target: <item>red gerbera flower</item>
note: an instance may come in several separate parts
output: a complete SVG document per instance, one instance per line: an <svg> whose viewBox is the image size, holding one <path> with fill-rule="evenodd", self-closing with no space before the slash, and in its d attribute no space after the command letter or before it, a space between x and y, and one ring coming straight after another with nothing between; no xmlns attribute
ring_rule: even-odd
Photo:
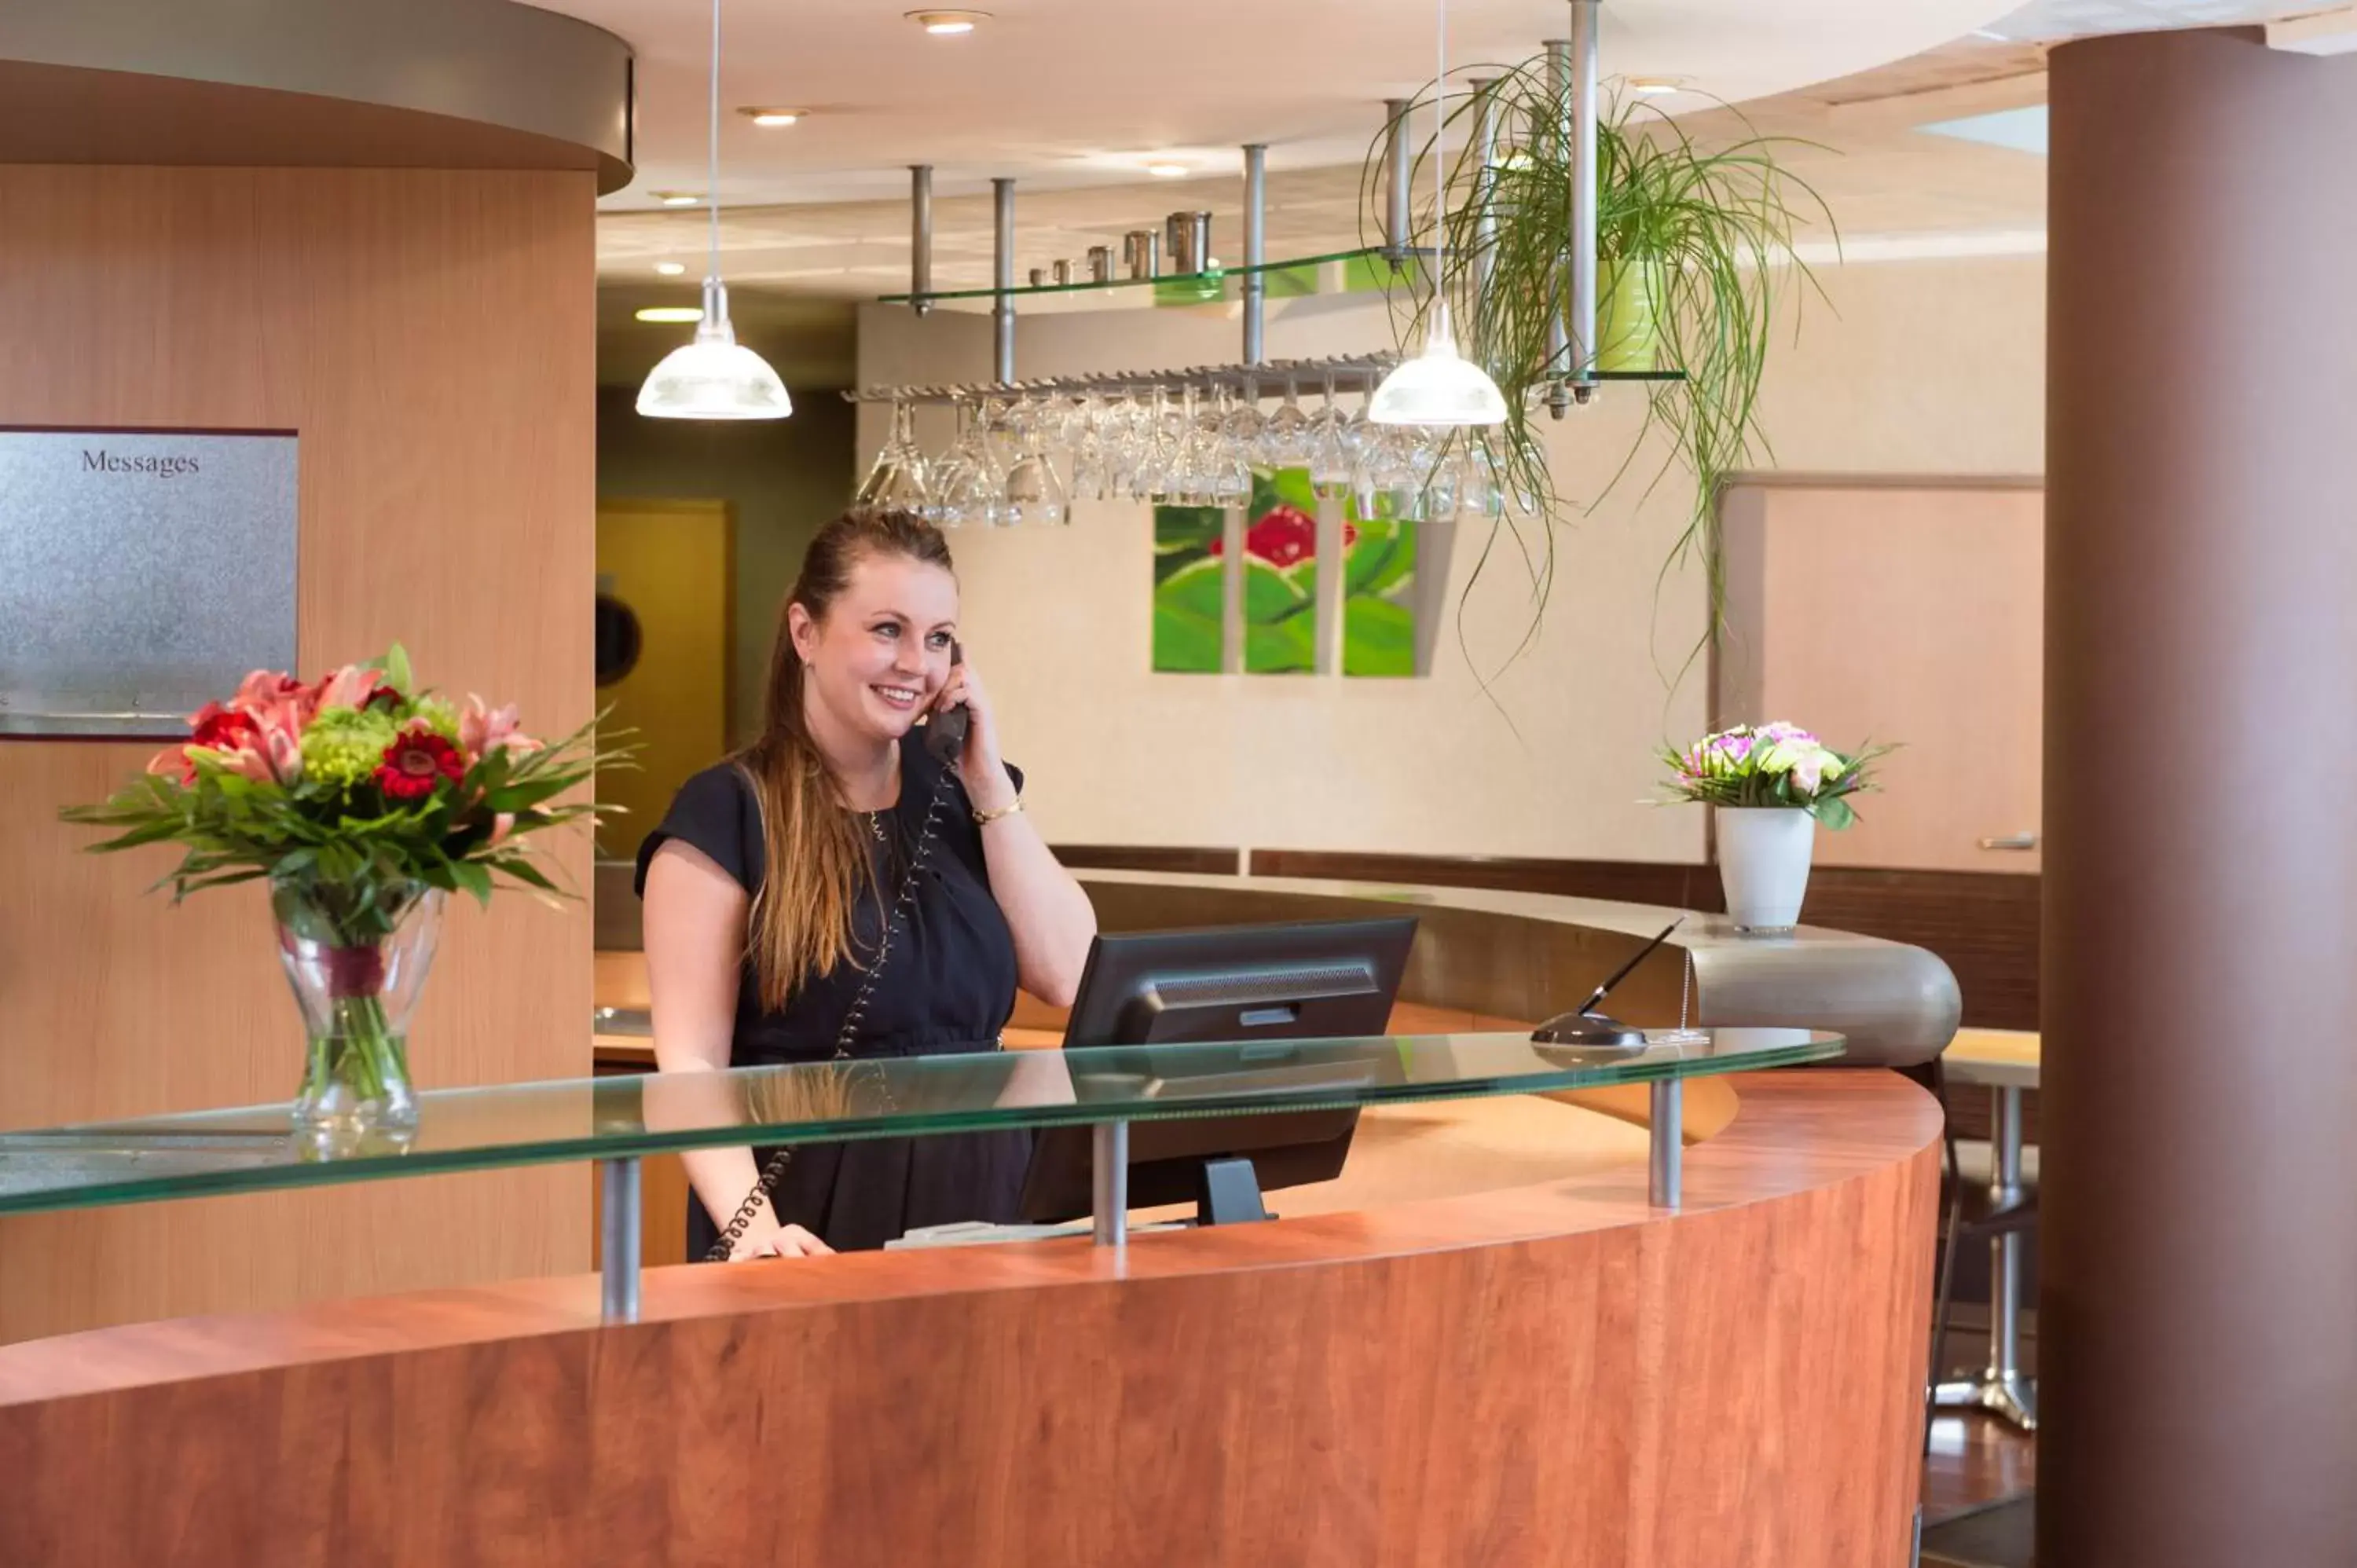
<svg viewBox="0 0 2357 1568"><path fill-rule="evenodd" d="M403 732L386 750L373 778L384 794L395 800L411 800L427 796L446 779L455 783L464 776L464 763L457 748L447 739L425 726L418 725Z"/></svg>

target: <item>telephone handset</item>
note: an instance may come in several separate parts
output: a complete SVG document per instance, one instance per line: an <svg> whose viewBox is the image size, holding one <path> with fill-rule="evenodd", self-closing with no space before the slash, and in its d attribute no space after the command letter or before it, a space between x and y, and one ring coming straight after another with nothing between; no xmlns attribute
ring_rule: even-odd
<svg viewBox="0 0 2357 1568"><path fill-rule="evenodd" d="M946 767L955 768L963 756L970 724L970 714L963 703L931 714L926 726L925 745L931 755ZM963 664L962 643L952 639L950 662L953 671Z"/></svg>

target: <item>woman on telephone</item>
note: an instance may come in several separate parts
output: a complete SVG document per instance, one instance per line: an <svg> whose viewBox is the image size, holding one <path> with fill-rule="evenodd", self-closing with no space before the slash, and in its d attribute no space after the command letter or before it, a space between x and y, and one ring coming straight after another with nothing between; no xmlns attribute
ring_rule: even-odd
<svg viewBox="0 0 2357 1568"><path fill-rule="evenodd" d="M942 532L909 511L863 509L834 519L818 531L784 606L766 691L762 733L749 746L688 780L639 852L637 872L660 1071L688 1074L735 1066L990 1049L1010 1014L1017 985L1060 1006L1071 1002L1096 926L1092 906L1022 813L1021 774L1003 761L987 693L957 642L958 587ZM1017 1131L807 1145L781 1155L727 1148L683 1155L691 1183L690 1257L797 1256L877 1246L911 1228L963 1219L1012 1220L1028 1155L1029 1135Z"/></svg>

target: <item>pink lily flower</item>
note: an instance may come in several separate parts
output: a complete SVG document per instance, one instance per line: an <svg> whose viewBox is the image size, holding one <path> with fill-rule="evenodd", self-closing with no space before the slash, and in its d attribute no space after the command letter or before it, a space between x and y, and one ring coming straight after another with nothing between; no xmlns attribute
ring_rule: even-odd
<svg viewBox="0 0 2357 1568"><path fill-rule="evenodd" d="M516 707L512 704L495 710L489 709L479 695L469 693L468 703L459 719L460 745L471 755L479 757L502 746L523 756L543 748L543 743L519 731Z"/></svg>
<svg viewBox="0 0 2357 1568"><path fill-rule="evenodd" d="M336 671L320 683L316 707L339 707L358 709L365 706L374 693L382 683L381 672L373 668L348 664Z"/></svg>

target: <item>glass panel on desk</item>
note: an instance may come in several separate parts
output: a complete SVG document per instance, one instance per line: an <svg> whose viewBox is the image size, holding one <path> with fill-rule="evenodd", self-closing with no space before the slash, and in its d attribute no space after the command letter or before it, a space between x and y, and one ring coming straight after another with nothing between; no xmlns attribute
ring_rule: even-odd
<svg viewBox="0 0 2357 1568"><path fill-rule="evenodd" d="M1837 1057L1840 1036L1803 1030L1748 1028L1657 1034L1637 1051L1538 1045L1519 1033L975 1052L436 1090L421 1095L421 1123L413 1137L324 1155L296 1142L283 1104L0 1134L0 1214L579 1159L610 1158L750 1142L773 1144L1301 1110L1578 1089L1780 1067Z"/></svg>

